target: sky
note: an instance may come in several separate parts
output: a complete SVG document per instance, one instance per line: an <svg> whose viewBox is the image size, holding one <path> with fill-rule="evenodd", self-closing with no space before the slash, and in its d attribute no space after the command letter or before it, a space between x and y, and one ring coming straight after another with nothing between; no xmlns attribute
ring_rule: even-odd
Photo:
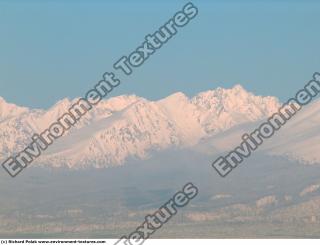
<svg viewBox="0 0 320 245"><path fill-rule="evenodd" d="M319 45L320 41L319 23L320 1L272 0L267 1L255 0L229 0L207 1L193 0L193 4L199 8L198 16L181 29L175 36L129 76L119 76L122 84L109 95L134 94L153 100L159 99L180 91L191 97L200 92L219 87L229 88L236 84L240 84L246 89L258 95L273 95L284 101L291 97L310 79L315 71L320 71ZM82 0L78 1L64 0L24 0L0 0L0 96L9 102L34 108L47 108L64 98L73 98L82 96L101 79L102 73L114 71L112 64L124 55L128 55L143 43L145 35L153 33L170 19L187 1L164 0L160 1L122 1Z"/></svg>

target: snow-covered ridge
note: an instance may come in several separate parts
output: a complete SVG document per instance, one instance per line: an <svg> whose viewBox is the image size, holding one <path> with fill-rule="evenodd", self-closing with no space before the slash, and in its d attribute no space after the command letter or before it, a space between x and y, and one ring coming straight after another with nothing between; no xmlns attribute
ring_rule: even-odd
<svg viewBox="0 0 320 245"><path fill-rule="evenodd" d="M200 93L190 99L180 91L158 101L150 101L134 95L126 95L115 97L102 101L91 111L65 136L55 142L35 164L46 164L54 166L65 166L81 168L90 166L97 167L122 164L128 157L146 158L155 150L163 150L170 147L181 148L192 148L204 140L215 136L237 125L253 123L266 118L275 112L280 106L278 98L257 96L245 90L240 84L229 89L219 88ZM38 133L45 129L60 116L65 113L75 100L63 99L47 110L36 110L18 107L7 103L1 97L0 102L0 158L3 159L23 149L31 142L30 138L34 133Z"/></svg>
<svg viewBox="0 0 320 245"><path fill-rule="evenodd" d="M0 121L2 121L11 117L17 116L22 114L23 113L28 112L28 108L24 107L20 107L14 104L8 103L1 97L0 98Z"/></svg>

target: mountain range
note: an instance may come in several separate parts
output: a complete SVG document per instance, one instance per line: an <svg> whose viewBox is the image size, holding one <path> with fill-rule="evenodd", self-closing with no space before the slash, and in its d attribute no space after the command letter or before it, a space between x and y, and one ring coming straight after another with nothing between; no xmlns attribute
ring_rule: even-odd
<svg viewBox="0 0 320 245"><path fill-rule="evenodd" d="M58 140L36 161L32 164L52 167L83 168L102 168L125 164L128 159L147 159L155 153L170 149L179 149L195 151L208 155L222 154L233 149L241 140L241 135L252 130L268 117L278 110L281 105L280 101L275 97L267 96L257 96L247 91L239 84L230 89L218 88L200 93L191 98L180 92L175 93L158 101L151 101L135 95L124 95L103 100L80 120L65 136ZM35 133L40 133L64 114L76 100L63 99L47 110L22 107L9 103L0 97L0 159L3 160L7 157L24 149L31 141L31 136ZM315 163L320 162L320 157L317 153L320 136L318 127L320 120L320 101L316 101L302 110L293 118L271 139L266 142L260 150L267 154L283 156L296 159L304 163Z"/></svg>

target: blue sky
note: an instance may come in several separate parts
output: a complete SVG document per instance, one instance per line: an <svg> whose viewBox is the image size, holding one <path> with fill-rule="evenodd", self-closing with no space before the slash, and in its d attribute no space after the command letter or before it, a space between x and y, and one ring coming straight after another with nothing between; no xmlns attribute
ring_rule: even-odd
<svg viewBox="0 0 320 245"><path fill-rule="evenodd" d="M315 1L248 1L204 1L196 0L192 2L199 8L199 14L171 40L159 50L130 76L120 76L122 83L111 95L128 94L135 94L151 99L158 99L180 90L191 97L199 92L218 87L230 87L237 83L241 84L248 90L260 95L274 95L283 100L290 97L311 78L313 72L320 71L320 62L319 47L320 41L319 22L320 4ZM112 66L115 61L135 50L144 40L145 35L154 32L178 11L188 1L100 1L96 0L86 1L57 0L53 1L0 1L0 95L10 102L31 107L46 108L65 97L74 98L82 95L96 83L104 72L113 70Z"/></svg>

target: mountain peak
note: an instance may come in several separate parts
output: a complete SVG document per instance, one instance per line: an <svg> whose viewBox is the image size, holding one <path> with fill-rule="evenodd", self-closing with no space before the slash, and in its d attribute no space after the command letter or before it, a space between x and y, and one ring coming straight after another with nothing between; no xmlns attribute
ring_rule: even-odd
<svg viewBox="0 0 320 245"><path fill-rule="evenodd" d="M60 108L60 106L64 107L70 104L72 102L67 98L63 98L65 99L62 99L55 103L53 107L55 107L59 106Z"/></svg>
<svg viewBox="0 0 320 245"><path fill-rule="evenodd" d="M0 120L8 118L14 116L16 116L28 110L28 108L24 107L20 107L14 104L9 103L2 97L0 97Z"/></svg>
<svg viewBox="0 0 320 245"><path fill-rule="evenodd" d="M7 102L4 98L0 96L0 106L5 106L11 104Z"/></svg>
<svg viewBox="0 0 320 245"><path fill-rule="evenodd" d="M164 100L168 100L172 101L173 100L178 101L176 100L181 101L188 101L189 99L184 93L180 92L175 92L177 93L174 93L170 95L165 98L164 99Z"/></svg>
<svg viewBox="0 0 320 245"><path fill-rule="evenodd" d="M243 87L242 85L238 84L234 85L234 87L232 89L232 90L242 92L247 92Z"/></svg>

